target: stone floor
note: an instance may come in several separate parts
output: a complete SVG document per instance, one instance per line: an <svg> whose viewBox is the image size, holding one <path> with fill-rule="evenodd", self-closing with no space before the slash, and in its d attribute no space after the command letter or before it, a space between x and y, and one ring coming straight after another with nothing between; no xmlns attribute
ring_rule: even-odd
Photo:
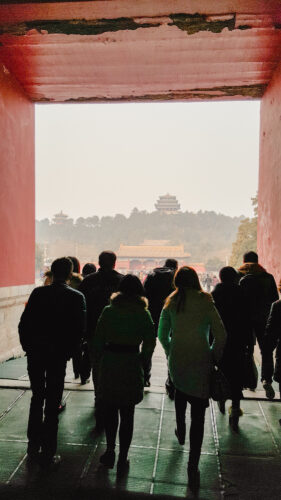
<svg viewBox="0 0 281 500"><path fill-rule="evenodd" d="M145 498L152 495L156 498L196 498L208 500L218 499L267 500L281 499L281 428L278 421L281 416L281 406L278 400L273 402L257 399L245 399L242 405L244 411L238 434L232 431L228 423L228 415L220 415L216 404L211 401L207 411L205 431L200 464L201 476L201 486L197 498L187 487L186 466L188 458L188 441L183 448L178 444L174 434L175 418L173 404L164 393L165 361L159 346L154 357L152 386L145 394L144 399L136 408L134 437L130 451L130 467L127 477L118 481L115 469L108 471L99 465L99 457L105 448L105 437L94 433L93 394L90 384L81 387L77 382L73 383L71 366L68 370L64 396L67 404L66 409L60 416L58 451L64 460L56 471L44 472L37 466L29 467L26 458L26 432L30 395L26 375L24 358L0 365L0 471L0 498L32 500L95 499L108 499Z"/></svg>

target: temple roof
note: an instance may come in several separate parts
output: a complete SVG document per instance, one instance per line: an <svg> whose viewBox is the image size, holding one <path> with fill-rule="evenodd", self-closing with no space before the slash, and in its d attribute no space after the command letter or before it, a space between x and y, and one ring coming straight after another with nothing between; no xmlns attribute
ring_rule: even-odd
<svg viewBox="0 0 281 500"><path fill-rule="evenodd" d="M190 256L189 252L184 252L184 246L182 245L173 246L157 245L137 245L133 246L121 244L119 249L117 253L118 258L122 257L127 258L185 258Z"/></svg>

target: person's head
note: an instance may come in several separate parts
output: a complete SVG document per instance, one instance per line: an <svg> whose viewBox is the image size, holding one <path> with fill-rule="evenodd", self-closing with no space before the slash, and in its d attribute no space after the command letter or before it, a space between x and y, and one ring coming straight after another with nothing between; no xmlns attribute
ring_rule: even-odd
<svg viewBox="0 0 281 500"><path fill-rule="evenodd" d="M100 268L106 270L110 270L114 269L116 261L116 257L117 258L115 253L111 251L103 251L99 256L99 264Z"/></svg>
<svg viewBox="0 0 281 500"><path fill-rule="evenodd" d="M257 253L253 251L248 251L250 252L246 252L243 256L243 262L246 263L258 263L258 257Z"/></svg>
<svg viewBox="0 0 281 500"><path fill-rule="evenodd" d="M64 282L71 278L71 276L73 269L73 264L70 258L66 257L56 259L51 266L51 270L53 277L53 281L64 281Z"/></svg>
<svg viewBox="0 0 281 500"><path fill-rule="evenodd" d="M43 279L44 277L44 286L47 286L51 284L53 280L53 275L51 271L49 270L47 270L44 274Z"/></svg>
<svg viewBox="0 0 281 500"><path fill-rule="evenodd" d="M92 274L96 272L96 268L95 264L91 263L86 263L83 267L82 272L82 276L85 277L90 274Z"/></svg>
<svg viewBox="0 0 281 500"><path fill-rule="evenodd" d="M219 277L221 282L224 283L237 283L238 279L238 274L234 268L230 266L224 266L219 272Z"/></svg>
<svg viewBox="0 0 281 500"><path fill-rule="evenodd" d="M185 288L190 288L198 290L202 290L197 273L196 272L193 268L186 266L182 266L176 273L174 280L174 282L176 289Z"/></svg>
<svg viewBox="0 0 281 500"><path fill-rule="evenodd" d="M185 305L186 293L187 289L193 289L204 293L202 290L197 273L192 267L184 266L179 268L175 275L174 279L175 291L166 299L165 306L166 307L172 302L176 304L176 309L178 313L183 310Z"/></svg>
<svg viewBox="0 0 281 500"><path fill-rule="evenodd" d="M125 295L129 297L144 296L145 296L145 292L142 284L140 280L137 276L130 274L128 274L122 279L119 286L118 291Z"/></svg>
<svg viewBox="0 0 281 500"><path fill-rule="evenodd" d="M77 258L77 257L72 256L68 256L68 258L72 261L73 265L73 272L76 273L80 273L80 263L78 259Z"/></svg>
<svg viewBox="0 0 281 500"><path fill-rule="evenodd" d="M165 262L165 267L175 270L178 268L178 264L177 260L173 259L167 259Z"/></svg>

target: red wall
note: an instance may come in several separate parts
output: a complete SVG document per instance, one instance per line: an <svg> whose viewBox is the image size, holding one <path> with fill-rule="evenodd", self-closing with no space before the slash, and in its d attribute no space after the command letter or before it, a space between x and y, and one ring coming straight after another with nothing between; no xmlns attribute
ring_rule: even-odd
<svg viewBox="0 0 281 500"><path fill-rule="evenodd" d="M259 213L258 236L258 247L260 262L266 267L268 271L274 274L276 280L279 282L281 275L281 65L279 65L270 84L262 100L261 107L260 151L259 192Z"/></svg>
<svg viewBox="0 0 281 500"><path fill-rule="evenodd" d="M0 62L0 193L0 287L34 283L35 239L35 205L34 172L35 159L34 152L34 105L27 98L15 80Z"/></svg>

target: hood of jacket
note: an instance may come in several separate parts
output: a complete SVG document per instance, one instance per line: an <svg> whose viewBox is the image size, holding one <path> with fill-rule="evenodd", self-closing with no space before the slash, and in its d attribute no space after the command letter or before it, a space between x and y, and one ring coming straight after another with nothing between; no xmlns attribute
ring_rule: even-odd
<svg viewBox="0 0 281 500"><path fill-rule="evenodd" d="M147 309L148 307L148 300L144 297L138 296L130 297L120 292L116 292L118 293L113 293L110 299L110 301L111 305L123 308L138 308Z"/></svg>
<svg viewBox="0 0 281 500"><path fill-rule="evenodd" d="M266 271L260 264L256 263L245 263L237 270L242 274L244 275L249 274L256 274L265 273Z"/></svg>

